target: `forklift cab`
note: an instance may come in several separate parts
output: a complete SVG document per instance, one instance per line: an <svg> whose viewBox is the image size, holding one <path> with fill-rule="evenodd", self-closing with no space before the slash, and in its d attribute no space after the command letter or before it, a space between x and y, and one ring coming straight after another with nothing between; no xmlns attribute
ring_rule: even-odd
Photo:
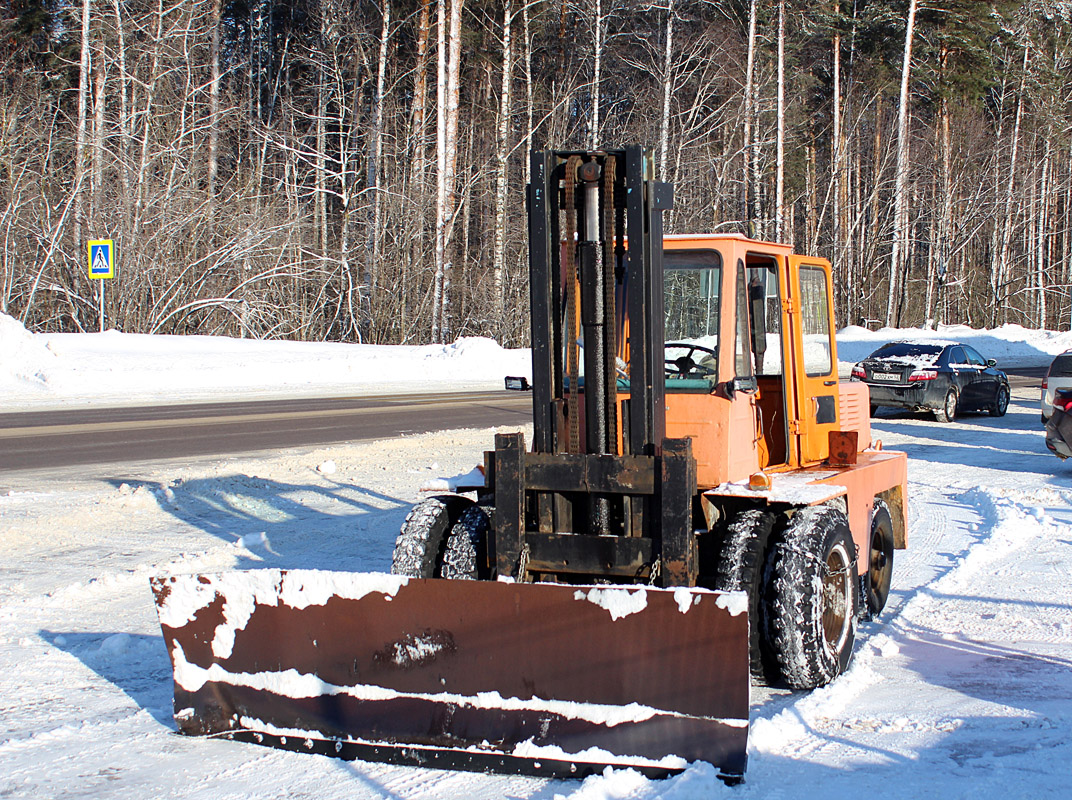
<svg viewBox="0 0 1072 800"><path fill-rule="evenodd" d="M760 469L775 470L820 462L828 456L828 431L838 428L838 387L829 263L821 259L806 259L792 254L788 246L756 241L737 235L665 236L663 256L666 421L668 436L692 437L701 487L742 479Z"/></svg>

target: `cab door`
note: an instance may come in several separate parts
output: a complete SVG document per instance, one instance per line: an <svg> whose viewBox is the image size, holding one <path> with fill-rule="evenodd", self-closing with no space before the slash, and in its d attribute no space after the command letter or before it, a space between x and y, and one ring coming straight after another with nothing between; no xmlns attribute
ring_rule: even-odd
<svg viewBox="0 0 1072 800"><path fill-rule="evenodd" d="M795 388L796 427L801 464L825 460L829 454L829 432L839 429L839 403L836 346L834 335L831 269L828 261L794 255L788 257L790 295L788 304L790 337L793 360L791 372Z"/></svg>

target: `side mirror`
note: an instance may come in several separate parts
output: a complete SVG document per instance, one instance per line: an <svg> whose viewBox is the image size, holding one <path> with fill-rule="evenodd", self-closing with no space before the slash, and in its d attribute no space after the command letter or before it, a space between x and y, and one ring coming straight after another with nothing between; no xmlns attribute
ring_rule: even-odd
<svg viewBox="0 0 1072 800"><path fill-rule="evenodd" d="M997 363L995 359L987 359L985 363L987 367L992 368L996 367Z"/></svg>

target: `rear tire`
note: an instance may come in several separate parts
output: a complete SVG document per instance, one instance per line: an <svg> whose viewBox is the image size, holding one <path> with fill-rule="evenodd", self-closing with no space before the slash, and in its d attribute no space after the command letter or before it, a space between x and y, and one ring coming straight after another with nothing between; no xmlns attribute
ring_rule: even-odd
<svg viewBox="0 0 1072 800"><path fill-rule="evenodd" d="M428 498L412 508L404 521L397 539L392 559L392 574L418 578L440 577L444 553L449 536L466 509L474 504L466 498L456 495L441 495Z"/></svg>
<svg viewBox="0 0 1072 800"><path fill-rule="evenodd" d="M866 604L868 613L872 616L877 616L885 606L891 586L894 560L894 549L892 519L887 505L883 501L876 499L872 513L870 555L868 567Z"/></svg>
<svg viewBox="0 0 1072 800"><path fill-rule="evenodd" d="M942 407L933 411L938 422L949 423L955 419L957 413L959 402L958 394L956 389L952 387L947 391Z"/></svg>
<svg viewBox="0 0 1072 800"><path fill-rule="evenodd" d="M1001 384L998 388L995 398L994 404L991 408L989 414L994 417L1003 417L1007 410L1010 398L1009 391L1007 387Z"/></svg>
<svg viewBox="0 0 1072 800"><path fill-rule="evenodd" d="M770 648L764 637L765 610L763 600L763 586L766 554L775 519L773 514L756 509L747 509L734 516L725 533L715 575L714 588L721 591L744 591L748 595L750 671L753 679L771 681L777 679L777 669L769 652Z"/></svg>
<svg viewBox="0 0 1072 800"><path fill-rule="evenodd" d="M841 511L827 505L797 509L774 544L770 557L767 611L769 635L774 657L786 684L797 689L810 689L827 684L846 669L851 659L855 638L859 584L854 547L847 519Z"/></svg>

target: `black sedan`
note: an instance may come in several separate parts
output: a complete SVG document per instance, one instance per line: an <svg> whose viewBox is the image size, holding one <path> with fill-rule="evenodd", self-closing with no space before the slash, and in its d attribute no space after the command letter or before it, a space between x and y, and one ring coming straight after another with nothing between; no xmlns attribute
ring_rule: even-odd
<svg viewBox="0 0 1072 800"><path fill-rule="evenodd" d="M956 342L940 341L902 341L885 344L852 369L852 378L866 383L870 390L871 416L882 406L932 411L940 422L951 422L959 411L984 410L996 417L1006 414L1010 396L1009 383L1005 373L995 368L996 361L985 359L970 346Z"/></svg>

